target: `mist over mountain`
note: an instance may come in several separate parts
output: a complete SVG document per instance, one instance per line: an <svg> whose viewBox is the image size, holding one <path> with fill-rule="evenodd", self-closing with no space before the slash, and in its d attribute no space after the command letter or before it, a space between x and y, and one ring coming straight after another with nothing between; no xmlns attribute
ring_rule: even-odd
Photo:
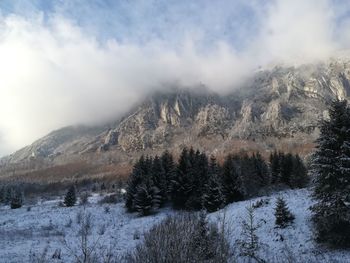
<svg viewBox="0 0 350 263"><path fill-rule="evenodd" d="M194 262L350 262L350 0L205 0L197 1L175 0L142 0L134 1L112 0L0 0L0 261L9 263L28 262L123 262L127 263Z"/></svg>
<svg viewBox="0 0 350 263"><path fill-rule="evenodd" d="M143 102L147 96L157 91L164 91L170 86L191 88L202 85L221 96L230 94L240 87L259 69L282 64L287 67L310 63L319 63L337 55L339 51L349 49L350 34L348 13L350 8L346 1L317 0L307 1L220 1L214 5L211 0L189 4L185 1L170 1L166 3L155 1L145 1L141 3L107 1L61 1L49 3L45 1L5 1L0 2L0 70L2 74L1 83L0 124L0 155L8 154L61 127L75 125L99 126L124 116L136 105Z"/></svg>
<svg viewBox="0 0 350 263"><path fill-rule="evenodd" d="M153 93L137 104L121 117L97 126L72 126L57 130L28 146L3 159L3 163L21 163L31 160L45 160L54 164L65 163L75 160L89 160L97 163L108 157L118 163L128 162L131 156L138 156L142 153L156 154L167 149L177 153L188 144L218 155L244 149L248 151L272 151L277 148L296 152L306 155L312 151L314 141L318 135L318 123L328 116L327 107L333 99L347 99L350 91L350 59L338 58L315 64L306 64L294 67L280 66L255 72L237 89L224 95L214 92L204 86L188 87L174 86Z"/></svg>

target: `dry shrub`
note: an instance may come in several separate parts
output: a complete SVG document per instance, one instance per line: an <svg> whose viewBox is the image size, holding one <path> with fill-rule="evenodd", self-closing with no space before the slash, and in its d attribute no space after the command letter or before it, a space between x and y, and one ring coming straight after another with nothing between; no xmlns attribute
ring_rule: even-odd
<svg viewBox="0 0 350 263"><path fill-rule="evenodd" d="M145 234L143 243L138 246L135 251L127 256L127 262L160 262L159 259L162 259L161 262L209 262L222 263L228 261L230 248L224 234L220 232L216 225L208 223L203 214L197 214L185 213L169 217Z"/></svg>

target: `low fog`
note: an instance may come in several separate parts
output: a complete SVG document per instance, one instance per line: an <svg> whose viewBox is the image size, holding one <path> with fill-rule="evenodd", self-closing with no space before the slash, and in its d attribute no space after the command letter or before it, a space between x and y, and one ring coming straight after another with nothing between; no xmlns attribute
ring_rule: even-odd
<svg viewBox="0 0 350 263"><path fill-rule="evenodd" d="M143 1L115 6L112 1L54 1L55 5L47 6L35 4L41 1L12 1L4 1L0 7L0 156L11 152L60 127L75 124L93 125L116 119L134 104L155 89L161 89L169 83L177 83L184 86L194 86L200 83L217 92L227 92L236 88L242 80L257 68L276 63L303 63L324 60L341 50L348 49L350 42L350 2L330 0L220 1L201 1L197 4L187 4L181 1Z"/></svg>

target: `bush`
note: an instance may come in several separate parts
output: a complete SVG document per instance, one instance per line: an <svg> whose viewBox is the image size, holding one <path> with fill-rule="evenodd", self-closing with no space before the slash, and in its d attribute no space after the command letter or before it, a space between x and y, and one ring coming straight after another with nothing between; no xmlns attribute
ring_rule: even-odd
<svg viewBox="0 0 350 263"><path fill-rule="evenodd" d="M90 202L88 202L89 194L88 192L83 192L80 196L80 205L86 205Z"/></svg>
<svg viewBox="0 0 350 263"><path fill-rule="evenodd" d="M64 204L68 207L74 206L77 200L76 195L75 187L73 186L71 186L68 191L64 199Z"/></svg>
<svg viewBox="0 0 350 263"><path fill-rule="evenodd" d="M17 190L12 190L11 197L10 205L11 209L17 209L21 207L22 207L23 201L23 193L19 190L15 189Z"/></svg>
<svg viewBox="0 0 350 263"><path fill-rule="evenodd" d="M223 233L221 233L216 225L208 223L203 214L193 214L185 213L173 217L169 217L145 234L143 243L137 246L135 252L127 256L127 262L219 262L227 262L229 258L229 245Z"/></svg>
<svg viewBox="0 0 350 263"><path fill-rule="evenodd" d="M111 195L107 195L100 200L99 203L100 204L115 204L119 202L120 200L120 196L119 198L118 194L109 194Z"/></svg>
<svg viewBox="0 0 350 263"><path fill-rule="evenodd" d="M277 227L285 228L287 225L293 222L295 218L294 216L289 210L287 206L286 202L283 198L279 197L277 200L275 210L275 219L276 217L275 223Z"/></svg>

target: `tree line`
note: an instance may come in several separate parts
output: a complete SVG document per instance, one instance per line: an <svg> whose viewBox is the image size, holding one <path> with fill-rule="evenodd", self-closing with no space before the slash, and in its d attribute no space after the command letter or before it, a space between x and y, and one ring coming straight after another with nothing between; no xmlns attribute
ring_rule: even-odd
<svg viewBox="0 0 350 263"><path fill-rule="evenodd" d="M299 155L286 154L276 151L270 155L270 163L264 160L260 153L249 155L245 153L239 154L230 154L225 157L221 166L213 155L209 157L205 153L198 150L184 148L181 153L179 159L175 162L173 155L166 150L161 156L150 157L141 156L134 166L131 174L127 183L125 202L126 207L129 212L137 212L141 215L148 215L166 204L171 204L175 209L198 210L205 210L209 212L214 212L228 204L255 196L263 189L273 185L282 184L294 188L304 187L308 183L307 170Z"/></svg>
<svg viewBox="0 0 350 263"><path fill-rule="evenodd" d="M317 241L331 244L337 246L341 246L350 247L350 109L346 100L342 101L337 100L332 102L329 112L329 119L323 120L320 126L320 135L317 141L317 145L311 167L314 178L313 183L313 197L316 202L311 208L313 212L312 218L315 225L315 234Z"/></svg>
<svg viewBox="0 0 350 263"><path fill-rule="evenodd" d="M20 187L16 186L4 186L0 187L0 204L9 205L10 205L11 209L16 209L22 207L23 202L24 200L24 196L23 192Z"/></svg>

